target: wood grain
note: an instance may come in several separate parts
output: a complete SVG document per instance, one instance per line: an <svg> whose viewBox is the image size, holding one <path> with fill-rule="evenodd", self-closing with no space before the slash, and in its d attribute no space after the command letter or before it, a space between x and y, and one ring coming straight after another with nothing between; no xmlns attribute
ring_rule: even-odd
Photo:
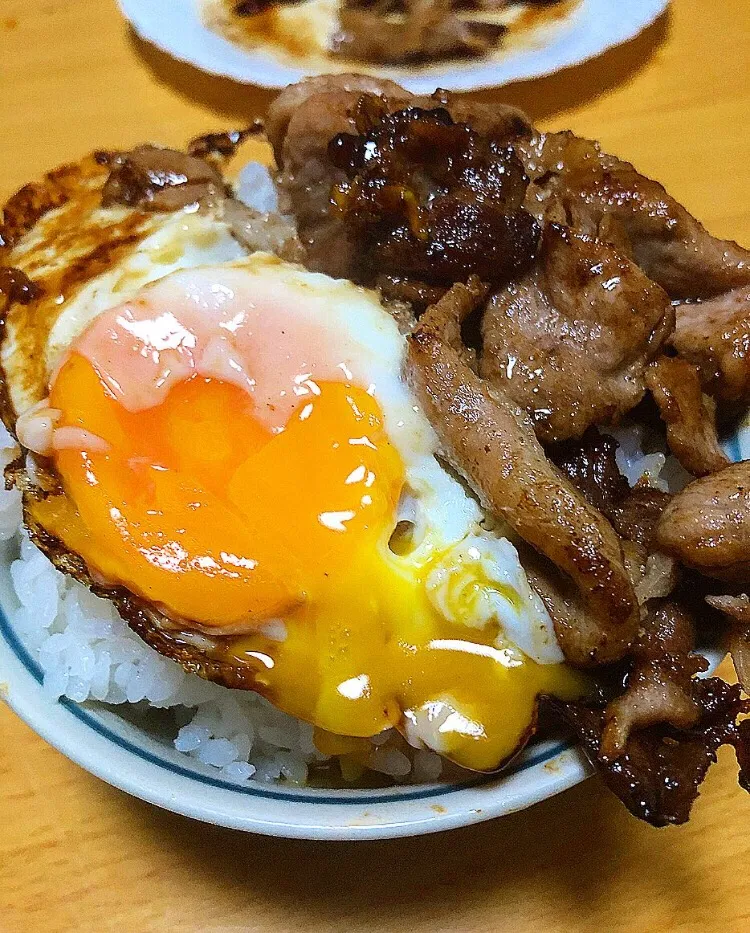
<svg viewBox="0 0 750 933"><path fill-rule="evenodd" d="M274 841L201 826L134 800L98 781L59 755L2 706L0 710L0 931L277 931L468 931L740 931L750 929L750 801L737 787L731 753L722 753L686 828L657 831L636 822L594 780L528 811L488 824L438 837L355 845ZM672 11L638 39L587 64L556 76L485 95L522 105L540 123L593 136L659 179L715 232L750 244L750 6L746 0L674 0ZM272 95L203 75L171 60L132 37L111 0L0 0L0 198L53 165L99 147L122 147L148 139L177 145L196 133L242 123L261 113Z"/></svg>

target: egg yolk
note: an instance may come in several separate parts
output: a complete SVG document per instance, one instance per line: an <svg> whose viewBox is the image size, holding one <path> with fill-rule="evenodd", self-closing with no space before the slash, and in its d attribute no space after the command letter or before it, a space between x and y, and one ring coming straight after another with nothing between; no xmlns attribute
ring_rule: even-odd
<svg viewBox="0 0 750 933"><path fill-rule="evenodd" d="M563 664L538 664L512 647L498 647L499 624L475 630L443 617L429 601L424 583L432 565L405 562L389 548L406 469L387 434L382 409L373 393L349 381L319 380L292 407L283 424L260 410L258 399L239 384L189 370L150 406L131 410L115 390L111 372L74 347L53 380L49 405L61 413L55 430L54 459L64 491L32 505L33 517L85 560L95 578L122 585L162 609L180 629L197 629L218 636L206 653L249 671L256 689L287 712L339 736L369 737L393 725L408 734L429 735L431 746L465 767L491 771L513 754L533 726L536 697L544 691L571 698L585 691L581 679Z"/></svg>
<svg viewBox="0 0 750 933"><path fill-rule="evenodd" d="M241 388L212 379L193 376L171 390L161 405L131 413L110 397L91 364L75 352L59 372L50 396L50 404L61 412L58 430L77 430L82 447L56 450L56 465L94 549L89 553L77 549L105 579L121 582L142 596L165 607L170 614L223 632L260 626L270 618L285 616L303 603L316 603L343 566L359 552L372 553L399 496L404 477L400 459L385 435L379 406L364 390L341 383L320 383L319 393L300 405L283 431L274 435L254 417L252 400ZM87 450L87 435L98 439Z"/></svg>

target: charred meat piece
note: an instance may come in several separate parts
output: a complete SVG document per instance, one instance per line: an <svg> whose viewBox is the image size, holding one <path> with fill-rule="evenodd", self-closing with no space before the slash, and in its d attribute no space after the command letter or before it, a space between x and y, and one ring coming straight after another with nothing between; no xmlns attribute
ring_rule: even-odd
<svg viewBox="0 0 750 933"><path fill-rule="evenodd" d="M463 58L481 56L496 45L507 30L503 25L464 19L455 14L453 0L406 0L394 16L393 5L387 0L383 3L344 3L339 13L340 28L332 43L334 55L341 57L377 64L417 63L452 58Z"/></svg>
<svg viewBox="0 0 750 933"><path fill-rule="evenodd" d="M662 356L651 365L646 374L646 383L658 407L667 432L667 439L670 449L686 470L696 476L703 476L723 469L729 462L719 445L716 426L715 407L712 401L703 395L698 371L694 365L681 358Z"/></svg>
<svg viewBox="0 0 750 933"><path fill-rule="evenodd" d="M632 492L626 479L619 470L615 456L618 444L611 436L602 433L596 428L590 428L580 440L571 441L551 447L548 452L552 460L581 492L592 505L604 514L611 513L618 504Z"/></svg>
<svg viewBox="0 0 750 933"><path fill-rule="evenodd" d="M434 304L444 295L447 289L438 285L430 285L424 282L406 277L382 275L375 280L375 285L379 290L383 298L390 301L406 302L420 313L424 311L429 305Z"/></svg>
<svg viewBox="0 0 750 933"><path fill-rule="evenodd" d="M742 583L750 579L750 460L729 465L719 473L707 476L690 484L672 500L665 510L657 527L657 539L660 547L685 565L709 577Z"/></svg>
<svg viewBox="0 0 750 933"><path fill-rule="evenodd" d="M256 126L244 131L200 137L192 142L188 153L145 145L113 159L111 172L102 192L102 204L106 207L117 203L150 211L176 211L195 204L204 209L217 208L229 226L234 237L251 251L261 250L271 252L289 261L299 261L302 257L302 250L291 221L276 214L264 215L232 197L219 171L209 160L220 160L230 155L247 136L258 131Z"/></svg>
<svg viewBox="0 0 750 933"><path fill-rule="evenodd" d="M680 355L697 365L705 389L721 403L734 409L750 403L750 286L733 290L707 301L679 304L676 308L676 326L671 342Z"/></svg>
<svg viewBox="0 0 750 933"><path fill-rule="evenodd" d="M673 329L674 313L664 291L648 279L638 267L610 245L552 222L545 226L540 252L530 272L493 295L483 319L483 348L479 372L527 411L541 440L548 443L581 436L590 425L616 422L639 402L645 392L644 371Z"/></svg>
<svg viewBox="0 0 750 933"><path fill-rule="evenodd" d="M746 593L739 596L707 596L706 602L723 613L730 623L728 646L738 678L745 692L750 694L750 598Z"/></svg>
<svg viewBox="0 0 750 933"><path fill-rule="evenodd" d="M608 519L623 540L623 552L639 605L643 607L651 600L668 596L678 581L678 569L673 558L655 549L655 525L671 497L662 491L644 486L632 488L619 470L615 455L618 444L614 439L591 427L580 441L571 441L552 447L549 452L552 459L592 505ZM548 605L548 610L554 619L554 606Z"/></svg>
<svg viewBox="0 0 750 933"><path fill-rule="evenodd" d="M717 678L694 681L693 696L700 709L699 717L691 728L679 729L666 725L648 727L631 735L622 754L610 761L600 755L601 738L605 725L604 709L547 699L545 704L570 725L606 784L635 816L655 826L686 823L700 786L721 745L734 745L741 768L740 784L748 789L747 767L750 762L750 736L745 723L738 724L737 717L750 711L750 702L742 699L739 685L729 685Z"/></svg>
<svg viewBox="0 0 750 933"><path fill-rule="evenodd" d="M409 276L429 283L449 285L474 274L489 282L502 282L526 269L536 252L539 229L535 221L522 206L528 181L511 147L491 143L464 124L455 123L446 108L425 109L412 107L389 114L383 106L373 104L360 134L340 133L332 139L329 148L329 160L347 176L345 181L335 186L330 196L356 250L355 278L366 283L379 273Z"/></svg>
<svg viewBox="0 0 750 933"><path fill-rule="evenodd" d="M187 148L187 154L202 159L218 158L226 159L234 155L243 142L250 137L260 134L264 131L264 123L260 120L255 120L251 125L243 129L202 135L191 140Z"/></svg>
<svg viewBox="0 0 750 933"><path fill-rule="evenodd" d="M733 242L714 238L656 182L638 173L631 164L602 152L598 144L569 133L538 134L517 110L456 100L443 93L436 96L455 122L467 124L475 132L497 143L504 141L521 160L531 182L524 205L540 221L553 203L571 213L575 231L587 234L604 229L604 221L609 219L609 240L631 255L647 276L677 299L711 298L750 283L750 253ZM389 112L403 108L436 106L424 98L415 97L390 82L344 75L303 82L282 93L269 113L269 134L283 170L282 188L288 192L311 262L324 271L339 258L330 256L333 241L323 220L328 208L328 189L342 179L328 160L320 136L327 134L326 143L338 132L352 132L359 91L385 98L384 105ZM346 262L339 261L335 274L346 274Z"/></svg>
<svg viewBox="0 0 750 933"><path fill-rule="evenodd" d="M637 486L629 490L626 496L614 502L607 511L607 515L618 533L624 538L646 548L649 553L654 551L656 547L655 533L658 521L671 499L670 494L658 489L646 486Z"/></svg>
<svg viewBox="0 0 750 933"><path fill-rule="evenodd" d="M273 148L278 165L283 168L290 162L299 167L301 153L295 148L305 143L304 126L293 127L293 122L301 114L304 122L309 120L314 110L320 110L323 119L315 125L319 135L307 137L311 147L307 153L325 153L330 140L336 133L355 128L354 113L358 101L364 94L391 101L395 110L404 104L409 96L407 91L392 81L356 74L342 74L308 77L283 89L271 104L265 122L266 133ZM340 104L339 110L334 105L334 101ZM333 95L327 101L324 95Z"/></svg>
<svg viewBox="0 0 750 933"><path fill-rule="evenodd" d="M330 193L333 186L345 180L345 174L332 164L328 155L329 142L339 132L357 132L355 114L358 102L366 93L385 94L399 102L407 95L398 85L360 76L341 75L308 79L283 91L270 107L266 122L267 130L280 169L279 188L281 210L294 214L299 237L306 252L306 263L311 269L339 277L350 277L356 258L355 245L341 219L331 213Z"/></svg>
<svg viewBox="0 0 750 933"><path fill-rule="evenodd" d="M633 666L628 676L625 692L610 702L605 713L605 723L600 746L600 756L609 762L624 754L632 731L659 724L668 724L679 729L691 728L699 719L700 707L693 697L694 675L708 667L704 658L691 653L695 646L695 629L693 620L685 608L674 602L667 602L655 607L647 614L633 648Z"/></svg>
<svg viewBox="0 0 750 933"><path fill-rule="evenodd" d="M173 211L182 209L192 204L207 206L222 200L225 195L224 182L219 172L204 159L183 152L146 145L115 157L112 164L110 176L102 192L102 202L105 207L118 204L154 211Z"/></svg>
<svg viewBox="0 0 750 933"><path fill-rule="evenodd" d="M530 585L540 598L553 622L556 638L566 658L572 663L584 667L591 664L590 657L591 647L602 643L602 621L587 603L585 595L567 575L541 553L522 542L517 542L516 547Z"/></svg>
<svg viewBox="0 0 750 933"><path fill-rule="evenodd" d="M503 394L493 391L473 372L457 346L460 321L472 310L478 297L459 284L425 314L409 340L408 369L413 386L440 439L445 456L466 479L491 511L503 517L520 535L567 574L582 593L596 625L589 631L577 630L567 644L568 659L582 665L616 660L626 653L636 633L639 620L635 594L623 560L619 539L606 519L549 463L525 413Z"/></svg>
<svg viewBox="0 0 750 933"><path fill-rule="evenodd" d="M629 163L602 152L597 143L564 132L538 135L528 142L521 141L516 148L533 183L529 190L528 208L538 216L550 199L563 200L580 212L588 213L592 224L597 225L603 215L610 215L618 221L631 243L634 260L652 280L658 283L674 298L686 299L711 297L750 282L750 252L733 242L716 239L656 182L642 175Z"/></svg>

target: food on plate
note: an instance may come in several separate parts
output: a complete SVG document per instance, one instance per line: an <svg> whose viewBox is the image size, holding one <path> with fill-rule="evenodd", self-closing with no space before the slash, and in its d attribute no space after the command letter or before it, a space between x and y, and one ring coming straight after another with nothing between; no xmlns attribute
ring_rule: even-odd
<svg viewBox="0 0 750 933"><path fill-rule="evenodd" d="M204 137L183 153L145 145L126 153L100 153L22 190L6 204L2 233L2 418L22 450L5 469L8 482L22 491L25 528L15 585L22 602L29 567L46 557L76 585L56 577L48 632L34 635L60 693L200 708L178 734L177 747L236 776L298 780L325 770L327 779L435 778L440 764L485 772L502 768L536 732L539 715L571 726L608 784L635 814L657 825L684 822L719 745L733 744L747 785L750 743L741 688L711 676L696 646L723 629L742 682L747 686L748 463L729 464L718 438L749 405L750 325L741 293L750 286L750 254L735 243L716 240L656 183L572 133L539 133L521 112L436 95L416 98L395 84L356 75L308 79L283 91L271 107L265 127L277 160L278 211L269 187L248 206L221 171L243 133ZM179 688L162 684L179 669L127 635L132 658L166 666L148 675L111 661L107 638L125 636L115 617L94 631L84 586L97 595L96 613L116 610L144 643L212 685L203 702L194 677ZM248 723L282 715L284 725L259 727L258 767ZM82 637L95 675L59 657L77 651Z"/></svg>
<svg viewBox="0 0 750 933"><path fill-rule="evenodd" d="M299 57L316 53L331 60L342 59L354 63L381 65L423 65L438 61L481 57L503 46L507 39L569 15L578 4L577 0L464 0L306 0L205 0L203 14L208 26L235 42L251 47L261 44L274 46L291 57Z"/></svg>

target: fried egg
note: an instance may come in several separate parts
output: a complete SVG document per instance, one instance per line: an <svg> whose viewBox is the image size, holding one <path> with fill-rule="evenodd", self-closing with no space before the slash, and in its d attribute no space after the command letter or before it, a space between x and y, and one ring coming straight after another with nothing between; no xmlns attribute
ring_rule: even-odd
<svg viewBox="0 0 750 933"><path fill-rule="evenodd" d="M3 341L2 359L21 443L54 467L58 490L27 502L27 518L84 561L92 580L138 596L180 633L192 633L210 660L242 670L244 680L285 711L337 736L370 737L396 726L414 746L430 747L468 769L494 770L514 754L533 730L539 693L573 697L583 692L580 678L564 664L547 611L529 585L512 542L484 513L476 498L440 460L436 434L417 404L403 373L406 339L375 293L257 252L248 257L215 216L184 212L138 221L138 244L68 294L46 288L44 302L57 310L34 337L39 352L32 363L23 348L28 335L18 319ZM56 283L71 263L39 249L44 230L34 250L26 243L26 264Z"/></svg>

